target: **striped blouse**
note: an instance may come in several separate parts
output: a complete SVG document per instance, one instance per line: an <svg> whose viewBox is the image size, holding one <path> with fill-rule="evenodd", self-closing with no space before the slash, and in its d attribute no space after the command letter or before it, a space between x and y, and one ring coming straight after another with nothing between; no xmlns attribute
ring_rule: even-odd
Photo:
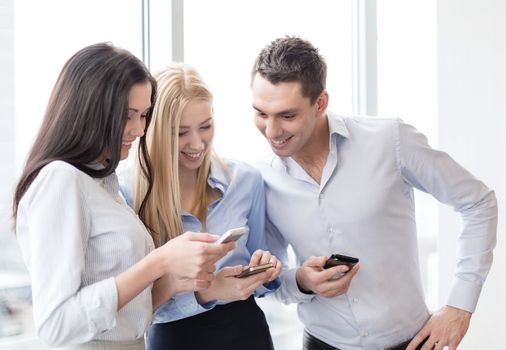
<svg viewBox="0 0 506 350"><path fill-rule="evenodd" d="M152 304L149 287L117 312L117 292L115 277L139 261L154 248L153 241L140 220L128 206L119 194L116 173L102 179L92 178L66 162L54 161L43 168L20 202L17 219L17 235L23 256L31 277L32 285L34 320L37 332L42 341L51 347L84 343L93 340L128 341L141 338L152 319Z"/></svg>

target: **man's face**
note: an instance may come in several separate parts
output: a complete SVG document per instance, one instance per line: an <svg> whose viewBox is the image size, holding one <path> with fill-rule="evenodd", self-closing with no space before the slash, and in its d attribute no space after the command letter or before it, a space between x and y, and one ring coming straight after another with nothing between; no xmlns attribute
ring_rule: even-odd
<svg viewBox="0 0 506 350"><path fill-rule="evenodd" d="M285 157L290 156L295 157L302 154L309 143L314 130L318 114L317 102L311 105L310 98L302 95L302 87L300 82L281 82L274 85L257 73L252 83L253 105L255 112L255 124L268 141L274 153L279 156Z"/></svg>

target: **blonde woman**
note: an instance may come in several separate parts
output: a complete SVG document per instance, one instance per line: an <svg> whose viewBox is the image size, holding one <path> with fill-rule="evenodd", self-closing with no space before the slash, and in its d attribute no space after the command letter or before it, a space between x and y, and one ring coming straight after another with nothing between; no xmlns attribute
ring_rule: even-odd
<svg viewBox="0 0 506 350"><path fill-rule="evenodd" d="M158 85L157 101L154 108L152 126L147 135L148 149L156 175L151 194L145 203L144 214L140 217L152 230L155 243L160 245L179 236L185 231L208 231L219 235L232 228L246 226L249 232L236 242L236 249L216 263L217 271L209 288L195 292L183 292L177 294L157 310L153 324L148 332L148 350L168 349L251 349L260 350L273 348L268 326L262 311L256 304L253 295L260 296L277 287L277 278L281 270L281 263L266 250L264 231L265 197L262 178L258 172L244 163L236 161L221 161L213 152L214 120L211 93L195 69L185 64L175 64L155 75ZM138 209L147 189L147 181L141 172L136 172L134 208ZM235 277L248 265L253 266L268 262L273 263L274 267L264 272L244 278ZM128 197L129 188L125 185L124 190Z"/></svg>

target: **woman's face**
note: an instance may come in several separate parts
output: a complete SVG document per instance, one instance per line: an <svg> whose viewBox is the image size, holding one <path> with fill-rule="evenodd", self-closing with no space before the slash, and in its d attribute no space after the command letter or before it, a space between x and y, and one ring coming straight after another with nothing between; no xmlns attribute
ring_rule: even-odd
<svg viewBox="0 0 506 350"><path fill-rule="evenodd" d="M151 105L151 99L152 87L149 81L134 85L130 90L128 102L128 119L124 129L121 147L121 155L120 159L123 160L127 158L133 142L139 137L143 137L146 124L146 117Z"/></svg>
<svg viewBox="0 0 506 350"><path fill-rule="evenodd" d="M214 126L211 101L200 99L194 99L189 102L184 109L181 117L179 129L179 164L180 170L195 171L200 167L207 153L210 152L214 133Z"/></svg>

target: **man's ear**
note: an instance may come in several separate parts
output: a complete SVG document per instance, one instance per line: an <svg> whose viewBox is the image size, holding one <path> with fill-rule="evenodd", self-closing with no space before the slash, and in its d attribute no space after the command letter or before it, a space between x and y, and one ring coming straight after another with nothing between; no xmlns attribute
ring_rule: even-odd
<svg viewBox="0 0 506 350"><path fill-rule="evenodd" d="M316 104L317 110L318 115L325 115L328 105L329 100L329 96L326 90L323 90L316 100Z"/></svg>

